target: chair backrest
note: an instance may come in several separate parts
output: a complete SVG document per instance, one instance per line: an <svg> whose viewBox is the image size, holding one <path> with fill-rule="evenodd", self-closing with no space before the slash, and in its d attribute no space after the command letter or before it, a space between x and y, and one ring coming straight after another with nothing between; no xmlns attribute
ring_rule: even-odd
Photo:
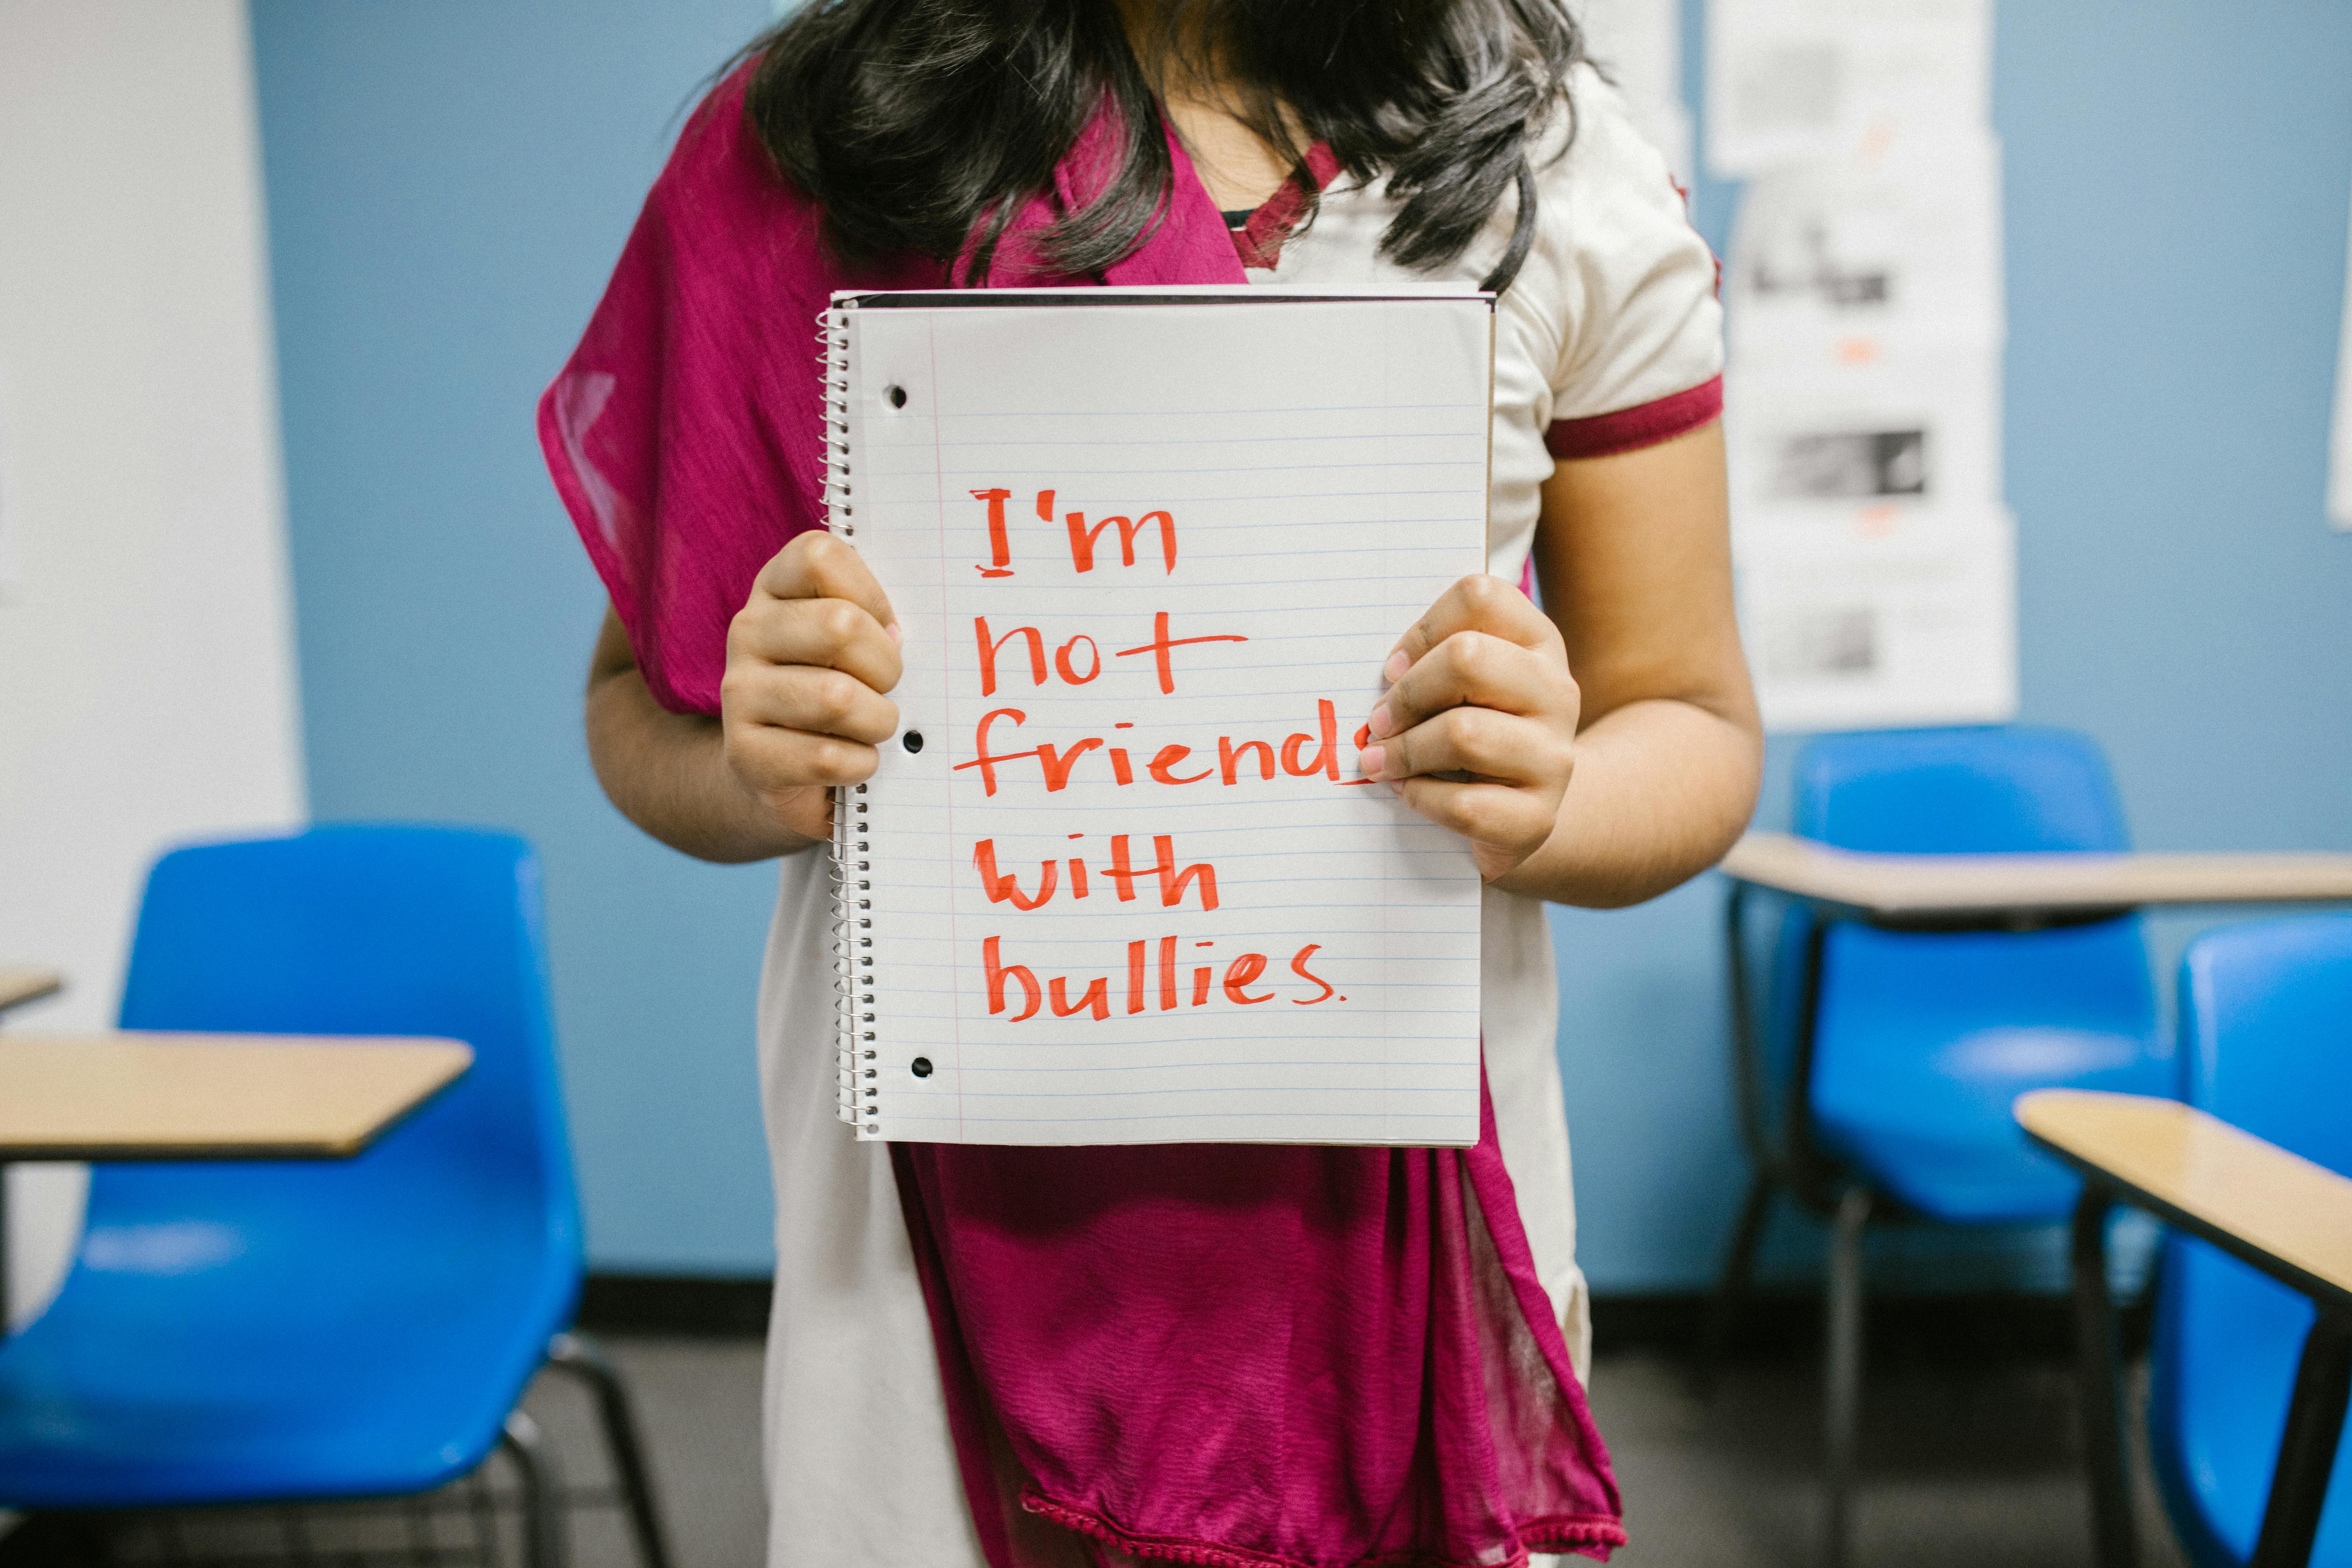
<svg viewBox="0 0 2352 1568"><path fill-rule="evenodd" d="M2129 847L2119 800L2104 758L2094 741L2069 731L2028 725L1837 733L1811 740L1796 760L1793 827L1800 836L1855 851L1916 854L2122 850ZM1844 923L1831 932L1824 962L1823 1038L1813 1081L1818 1089L1832 1073L1870 1068L1892 1039L2013 1035L2022 1027L2147 1042L2147 1058L2158 1057L2155 994L2137 919L2129 916L2063 931L1946 935L1882 931ZM1769 1037L1775 1080L1787 1082L1802 1011L1802 979L1813 918L1800 905L1782 918L1775 957ZM2053 1081L2070 1080L2085 1068L2076 1050ZM1859 1055L1834 1048L1848 1035L1867 1043ZM2006 1132L2005 1101L1995 1114Z"/></svg>
<svg viewBox="0 0 2352 1568"><path fill-rule="evenodd" d="M1993 853L2056 850L2120 850L2129 847L2121 811L2105 762L2094 742L2068 731L2021 725L1860 732L1820 736L1809 742L1796 759L1792 826L1798 836L1849 850L1883 853ZM1786 1053L1801 1011L1804 950L1814 922L1803 906L1793 906L1781 921L1773 976L1770 1035L1777 1051ZM2146 965L2134 922L2116 922L2132 934L2118 960Z"/></svg>
<svg viewBox="0 0 2352 1568"><path fill-rule="evenodd" d="M449 1243L460 1232L538 1281L532 1289L568 1313L582 1271L577 1201L553 1054L536 858L522 839L502 834L429 826L336 825L274 839L193 846L166 854L150 872L121 1010L124 1027L282 1033L433 1035L465 1040L476 1053L467 1073L355 1159L344 1162L100 1167L92 1175L90 1226L164 1218L197 1195L213 1223L273 1234L314 1233L323 1243L360 1228L425 1256L464 1254Z"/></svg>
<svg viewBox="0 0 2352 1568"><path fill-rule="evenodd" d="M1848 850L1888 853L1979 853L2124 850L2129 847L2120 805L2106 763L2094 742L2071 731L2024 725L1869 732L1820 737L1806 745L1796 768L1795 832Z"/></svg>
<svg viewBox="0 0 2352 1568"><path fill-rule="evenodd" d="M2202 1243L2176 1235L2168 1239L2163 1267L2149 1409L2151 1449L2162 1490L2191 1559L2206 1568L2247 1562L2272 1472L2297 1355L2313 1314L2306 1299ZM2339 1173L2352 1175L2352 916L2330 913L2232 925L2200 936L2185 952L2179 972L2179 1016L2188 1102ZM2340 1455L2315 1563L2352 1561L2351 1444Z"/></svg>
<svg viewBox="0 0 2352 1568"><path fill-rule="evenodd" d="M2189 1102L2330 1169L2352 1176L2352 914L2332 913L2237 924L2209 932L2191 943L2181 960L2179 1001Z"/></svg>

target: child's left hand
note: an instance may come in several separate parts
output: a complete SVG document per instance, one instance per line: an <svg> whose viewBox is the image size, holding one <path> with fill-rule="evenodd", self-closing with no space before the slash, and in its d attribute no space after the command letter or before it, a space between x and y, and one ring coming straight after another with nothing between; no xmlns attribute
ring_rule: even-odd
<svg viewBox="0 0 2352 1568"><path fill-rule="evenodd" d="M1581 698L1559 632L1548 616L1514 585L1495 575L1477 574L1458 581L1404 634L1382 668L1391 688L1371 713L1360 764L1364 776L1388 782L1420 815L1468 838L1482 879L1492 883L1517 868L1550 838L1572 770Z"/></svg>

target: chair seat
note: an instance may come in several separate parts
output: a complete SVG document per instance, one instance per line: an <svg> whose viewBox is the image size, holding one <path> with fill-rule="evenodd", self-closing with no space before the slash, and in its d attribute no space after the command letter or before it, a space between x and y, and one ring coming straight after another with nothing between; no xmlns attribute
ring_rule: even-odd
<svg viewBox="0 0 2352 1568"><path fill-rule="evenodd" d="M442 1484L478 1465L572 1307L571 1277L545 1266L546 1240L524 1234L522 1218L452 1201L435 1205L451 1223L420 1229L415 1216L357 1210L337 1245L289 1248L282 1229L204 1219L203 1188L255 1182L258 1170L180 1168L173 1173L182 1211L92 1226L66 1286L47 1313L0 1348L0 1505L39 1510L218 1503L413 1493Z"/></svg>
<svg viewBox="0 0 2352 1568"><path fill-rule="evenodd" d="M1960 1082L1938 1078L1907 1089L1899 1107L1836 1096L1816 1097L1816 1125L1824 1148L1857 1167L1872 1183L1913 1210L1945 1224L2000 1225L2056 1221L2068 1215L2079 1192L2079 1181L2055 1161L2032 1148L2022 1135L1990 1120L1990 1112L2031 1089L2050 1087L2084 1088L2162 1096L2170 1090L2172 1076L2163 1066L2144 1061L2071 1074L2042 1073L1990 1080L1981 1077ZM2137 1044L2127 1037L2100 1037L2095 1043L2118 1054Z"/></svg>
<svg viewBox="0 0 2352 1568"><path fill-rule="evenodd" d="M2015 1097L2030 1089L2059 1087L2173 1096L2179 1070L2160 1042L2137 922L2120 921L2029 934L1918 934L1842 926L1829 934L1812 1091L1815 1123L1822 1145L1913 1210L1948 1224L2053 1222L2068 1214L2080 1185L2056 1161L2032 1149L2009 1112Z"/></svg>

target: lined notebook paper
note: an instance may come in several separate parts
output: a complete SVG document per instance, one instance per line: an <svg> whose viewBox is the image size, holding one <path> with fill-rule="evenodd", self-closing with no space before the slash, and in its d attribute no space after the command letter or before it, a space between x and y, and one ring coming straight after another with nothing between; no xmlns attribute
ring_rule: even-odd
<svg viewBox="0 0 2352 1568"><path fill-rule="evenodd" d="M1479 879L1464 843L1360 775L1356 758L1396 637L1454 580L1485 568L1492 301L1454 290L1308 297L1264 288L837 295L827 319L833 521L878 578L905 629L900 728L870 783L844 792L835 813L841 1111L861 1139L1036 1144L1244 1142L1468 1146L1478 1139Z"/></svg>

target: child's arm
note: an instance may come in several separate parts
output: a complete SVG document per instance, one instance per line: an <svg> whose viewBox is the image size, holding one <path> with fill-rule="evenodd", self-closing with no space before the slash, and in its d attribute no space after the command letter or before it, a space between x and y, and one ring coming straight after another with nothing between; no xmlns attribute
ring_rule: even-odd
<svg viewBox="0 0 2352 1568"><path fill-rule="evenodd" d="M1657 447L1618 456L1560 462L1545 488L1534 559L1549 618L1497 578L1476 576L1455 585L1402 637L1389 667L1397 680L1371 719L1381 776L1394 779L1418 812L1468 837L1486 879L1511 890L1561 902L1614 908L1655 896L1716 862L1747 825L1760 775L1761 734L1734 616L1721 427L1713 425ZM1469 773L1469 783L1428 775Z"/></svg>
<svg viewBox="0 0 2352 1568"><path fill-rule="evenodd" d="M658 840L701 859L739 863L796 852L824 838L829 831L829 787L870 777L878 758L874 746L897 731L897 709L885 696L901 675L896 625L886 597L855 552L824 533L798 538L769 562L730 626L719 716L674 713L654 700L624 628L608 607L593 659L584 707L590 758L608 797L632 822Z"/></svg>

